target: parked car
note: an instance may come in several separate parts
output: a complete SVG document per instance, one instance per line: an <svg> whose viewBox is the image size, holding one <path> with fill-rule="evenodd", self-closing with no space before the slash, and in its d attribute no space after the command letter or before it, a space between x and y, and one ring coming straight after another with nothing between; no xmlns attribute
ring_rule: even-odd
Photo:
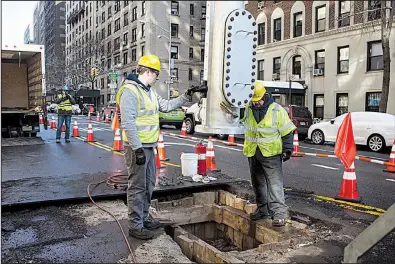
<svg viewBox="0 0 395 264"><path fill-rule="evenodd" d="M309 127L313 124L313 120L311 112L309 111L307 107L303 106L289 105L291 106L283 106L284 108L288 113L289 117L297 128L298 134L300 136L300 140L302 140L307 137Z"/></svg>
<svg viewBox="0 0 395 264"><path fill-rule="evenodd" d="M80 109L78 104L74 104L76 105L72 105L72 114L77 115L79 115L81 113L81 109Z"/></svg>
<svg viewBox="0 0 395 264"><path fill-rule="evenodd" d="M114 103L108 103L107 105L103 107L100 113L100 118L104 121L106 117L107 113L110 121L111 121L116 111L116 104ZM118 110L118 117L120 121L120 113Z"/></svg>
<svg viewBox="0 0 395 264"><path fill-rule="evenodd" d="M392 146L395 136L395 116L387 113L369 112L352 112L351 117L355 143L358 145L363 145L368 146L369 149L375 152L382 151L384 148ZM308 138L311 139L314 144L322 144L326 141L335 142L336 140L338 130L346 115L346 113L327 122L320 122L309 127L308 134Z"/></svg>
<svg viewBox="0 0 395 264"><path fill-rule="evenodd" d="M162 126L163 125L172 125L176 127L177 129L181 129L185 115L183 108L179 108L177 109L167 113L159 112L159 121L161 128Z"/></svg>

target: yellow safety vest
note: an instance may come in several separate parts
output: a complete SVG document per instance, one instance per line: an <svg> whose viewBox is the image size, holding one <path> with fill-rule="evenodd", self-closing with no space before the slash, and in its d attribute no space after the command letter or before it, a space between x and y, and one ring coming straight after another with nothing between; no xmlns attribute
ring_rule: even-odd
<svg viewBox="0 0 395 264"><path fill-rule="evenodd" d="M136 95L138 103L138 113L136 119L136 125L138 133L139 138L142 143L157 143L159 136L159 108L157 95L152 89L152 100L137 84L133 85L128 83L121 86L116 96L116 101L119 106L121 97L124 90L128 89ZM124 129L122 132L122 137L124 142L129 142ZM126 117L121 117L122 118L128 118Z"/></svg>
<svg viewBox="0 0 395 264"><path fill-rule="evenodd" d="M68 111L72 111L72 105L69 99L63 101L58 104L58 110ZM58 97L59 99L63 97L63 95L62 94L58 94Z"/></svg>
<svg viewBox="0 0 395 264"><path fill-rule="evenodd" d="M245 139L243 153L246 157L251 157L255 155L257 146L264 157L271 157L282 153L282 137L294 131L296 128L290 119L285 109L276 103L272 103L269 107L265 116L264 119L257 123L250 107L246 106L246 113L244 117L241 121L244 122L245 128Z"/></svg>

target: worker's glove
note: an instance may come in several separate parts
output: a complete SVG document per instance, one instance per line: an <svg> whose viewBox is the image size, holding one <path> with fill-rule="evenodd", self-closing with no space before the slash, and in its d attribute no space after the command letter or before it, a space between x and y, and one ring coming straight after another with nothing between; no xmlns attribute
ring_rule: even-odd
<svg viewBox="0 0 395 264"><path fill-rule="evenodd" d="M144 165L146 161L146 158L143 148L138 148L140 149L135 150L136 160L136 164L139 165Z"/></svg>
<svg viewBox="0 0 395 264"><path fill-rule="evenodd" d="M205 92L209 89L208 88L206 85L196 86L191 85L191 87L187 90L185 94L189 96L192 96L194 93L199 92Z"/></svg>
<svg viewBox="0 0 395 264"><path fill-rule="evenodd" d="M286 151L282 153L282 161L284 162L290 159L292 152L291 150L286 150Z"/></svg>

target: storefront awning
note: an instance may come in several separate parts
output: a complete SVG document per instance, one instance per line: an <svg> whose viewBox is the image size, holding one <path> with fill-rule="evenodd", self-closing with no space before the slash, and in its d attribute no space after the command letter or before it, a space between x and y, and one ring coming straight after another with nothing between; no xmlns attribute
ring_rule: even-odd
<svg viewBox="0 0 395 264"><path fill-rule="evenodd" d="M77 93L76 97L92 97L92 96L96 97L100 97L100 91L98 90L86 90L80 89Z"/></svg>

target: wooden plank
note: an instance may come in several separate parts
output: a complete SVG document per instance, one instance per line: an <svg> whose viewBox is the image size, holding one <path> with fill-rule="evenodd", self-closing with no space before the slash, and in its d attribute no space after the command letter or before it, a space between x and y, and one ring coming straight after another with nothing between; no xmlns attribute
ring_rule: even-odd
<svg viewBox="0 0 395 264"><path fill-rule="evenodd" d="M239 210L244 211L244 208L247 202L248 201L240 198L235 198L234 204L234 208L238 209Z"/></svg>
<svg viewBox="0 0 395 264"><path fill-rule="evenodd" d="M242 250L246 250L253 249L254 247L254 238L250 237L251 236L245 235L243 233L243 246Z"/></svg>
<svg viewBox="0 0 395 264"><path fill-rule="evenodd" d="M206 239L205 234L206 223L197 223L193 226L195 227L195 231L194 234L201 239L204 240Z"/></svg>
<svg viewBox="0 0 395 264"><path fill-rule="evenodd" d="M255 236L256 240L257 240L262 243L266 243L279 242L280 238L279 240L280 235L278 232L268 228L261 224L257 224L256 227L256 234Z"/></svg>
<svg viewBox="0 0 395 264"><path fill-rule="evenodd" d="M227 226L226 233L227 237L228 236L233 243L234 241L234 229L231 227Z"/></svg>
<svg viewBox="0 0 395 264"><path fill-rule="evenodd" d="M194 240L193 243L193 252L194 258L193 256L192 260L195 261L199 263L206 263L204 259L205 255L205 251L206 243L203 241L199 239L200 240Z"/></svg>
<svg viewBox="0 0 395 264"><path fill-rule="evenodd" d="M228 192L221 190L218 192L219 200L219 204L222 205L226 205L226 193Z"/></svg>
<svg viewBox="0 0 395 264"><path fill-rule="evenodd" d="M226 194L226 205L229 206L234 207L235 201L235 200L237 197L237 196L228 192Z"/></svg>
<svg viewBox="0 0 395 264"><path fill-rule="evenodd" d="M206 205L215 204L216 197L217 193L215 192L203 192L199 193L194 193L193 196L194 201L194 205Z"/></svg>
<svg viewBox="0 0 395 264"><path fill-rule="evenodd" d="M161 220L165 220L173 222L173 224L184 225L205 222L214 221L213 211L211 206L198 205L193 207L185 208L184 207L174 208L170 211L158 211L153 213L152 216L156 219Z"/></svg>
<svg viewBox="0 0 395 264"><path fill-rule="evenodd" d="M223 213L223 223L230 227L232 227L234 229L238 229L238 220L236 215L227 208L224 208Z"/></svg>
<svg viewBox="0 0 395 264"><path fill-rule="evenodd" d="M214 222L210 222L205 224L205 239L212 239L216 237L216 223Z"/></svg>
<svg viewBox="0 0 395 264"><path fill-rule="evenodd" d="M172 201L169 201L165 202L159 202L158 205L158 210L160 211L164 211L172 208L173 207L173 203Z"/></svg>
<svg viewBox="0 0 395 264"><path fill-rule="evenodd" d="M205 250L204 263L216 263L216 254L220 253L220 251L214 247L206 243Z"/></svg>
<svg viewBox="0 0 395 264"><path fill-rule="evenodd" d="M243 247L243 233L237 230L234 230L234 245L237 246L241 251Z"/></svg>
<svg viewBox="0 0 395 264"><path fill-rule="evenodd" d="M194 241L190 239L186 236L184 235L180 235L178 238L178 243L181 249L183 254L187 256L189 259L193 259L194 249Z"/></svg>
<svg viewBox="0 0 395 264"><path fill-rule="evenodd" d="M246 204L244 208L244 210L248 215L256 211L257 207L257 205L255 204Z"/></svg>
<svg viewBox="0 0 395 264"><path fill-rule="evenodd" d="M214 221L219 224L222 224L223 222L223 208L221 206L217 205L213 205L212 210L213 208L213 211Z"/></svg>

